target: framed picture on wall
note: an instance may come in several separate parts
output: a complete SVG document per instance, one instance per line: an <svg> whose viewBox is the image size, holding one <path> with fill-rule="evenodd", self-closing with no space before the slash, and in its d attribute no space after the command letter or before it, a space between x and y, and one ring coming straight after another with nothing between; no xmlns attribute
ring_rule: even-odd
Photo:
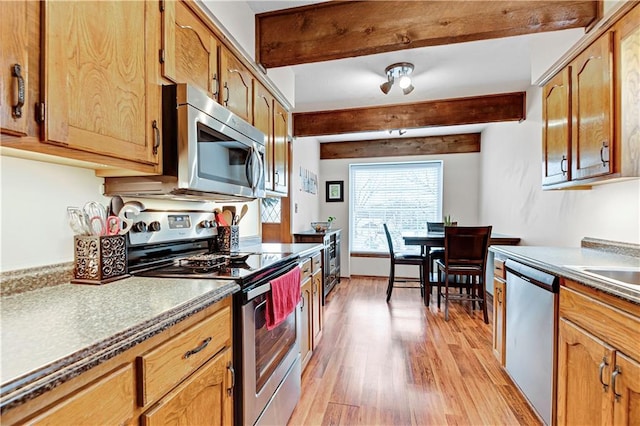
<svg viewBox="0 0 640 426"><path fill-rule="evenodd" d="M343 185L343 181L326 181L326 202L344 202Z"/></svg>

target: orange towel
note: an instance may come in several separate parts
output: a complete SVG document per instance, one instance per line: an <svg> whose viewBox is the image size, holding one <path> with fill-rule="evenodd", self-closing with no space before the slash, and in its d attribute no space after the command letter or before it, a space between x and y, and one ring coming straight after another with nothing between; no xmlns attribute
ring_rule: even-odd
<svg viewBox="0 0 640 426"><path fill-rule="evenodd" d="M271 286L271 291L267 294L266 313L266 326L267 330L271 330L275 328L284 321L287 317L296 307L299 301L301 293L300 284L300 268L297 266L292 270L270 282Z"/></svg>

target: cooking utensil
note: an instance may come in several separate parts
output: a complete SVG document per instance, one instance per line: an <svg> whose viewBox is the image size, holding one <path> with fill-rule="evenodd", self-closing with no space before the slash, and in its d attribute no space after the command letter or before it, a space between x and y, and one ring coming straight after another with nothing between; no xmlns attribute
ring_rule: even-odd
<svg viewBox="0 0 640 426"><path fill-rule="evenodd" d="M110 203L109 210L110 208L110 212L109 214L113 216L118 216L120 211L124 206L124 202L121 196L117 195L111 198Z"/></svg>
<svg viewBox="0 0 640 426"><path fill-rule="evenodd" d="M120 229L119 234L124 234L128 232L133 224L133 219L129 218L127 214L129 213L134 216L136 216L141 213L142 210L139 206L143 204L136 202L126 202L119 212L118 217L120 220Z"/></svg>
<svg viewBox="0 0 640 426"><path fill-rule="evenodd" d="M242 208L239 216L236 221L236 225L239 225L239 223L246 214L248 211L248 207L245 203Z"/></svg>
<svg viewBox="0 0 640 426"><path fill-rule="evenodd" d="M215 221L217 222L217 226L230 226L230 225L225 219L223 215L220 211L219 209L214 209L214 213Z"/></svg>
<svg viewBox="0 0 640 426"><path fill-rule="evenodd" d="M227 210L223 210L222 215L225 221L228 225L233 225L233 214L231 211Z"/></svg>
<svg viewBox="0 0 640 426"><path fill-rule="evenodd" d="M67 212L69 219L69 223L75 235L82 235L80 236L90 235L91 233L90 229L86 220L86 216L83 210L77 207L68 207Z"/></svg>
<svg viewBox="0 0 640 426"><path fill-rule="evenodd" d="M229 210L232 214L231 225L235 225L236 224L235 222L237 218L236 209L236 207L234 206L223 206L223 211Z"/></svg>

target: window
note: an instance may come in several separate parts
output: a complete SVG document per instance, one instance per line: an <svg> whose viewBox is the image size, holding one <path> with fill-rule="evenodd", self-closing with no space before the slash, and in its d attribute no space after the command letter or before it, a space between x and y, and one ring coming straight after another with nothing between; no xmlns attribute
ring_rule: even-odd
<svg viewBox="0 0 640 426"><path fill-rule="evenodd" d="M394 249L405 249L401 235L402 230L426 229L426 221L442 221L442 161L366 164L350 164L350 239L352 252L372 252L388 253L388 248L382 223L387 223L394 239Z"/></svg>

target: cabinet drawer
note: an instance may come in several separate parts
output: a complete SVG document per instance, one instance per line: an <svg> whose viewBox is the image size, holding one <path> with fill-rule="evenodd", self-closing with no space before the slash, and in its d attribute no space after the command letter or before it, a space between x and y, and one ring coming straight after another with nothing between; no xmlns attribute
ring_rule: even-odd
<svg viewBox="0 0 640 426"><path fill-rule="evenodd" d="M560 292L560 316L587 330L592 334L636 359L640 359L640 318L618 309L593 298L579 293L573 290L561 287Z"/></svg>
<svg viewBox="0 0 640 426"><path fill-rule="evenodd" d="M301 283L311 276L312 272L312 262L311 258L306 259L300 263L301 272L301 276L300 281Z"/></svg>
<svg viewBox="0 0 640 426"><path fill-rule="evenodd" d="M498 259L494 259L494 277L505 279L506 279L505 261L503 260Z"/></svg>
<svg viewBox="0 0 640 426"><path fill-rule="evenodd" d="M133 364L129 363L104 377L92 384L58 402L54 407L28 422L33 425L42 425L115 424L123 424L129 422L133 417L135 402Z"/></svg>
<svg viewBox="0 0 640 426"><path fill-rule="evenodd" d="M141 356L137 358L139 381L139 403L142 407L156 400L189 375L222 349L231 346L231 307L227 304L218 312L198 323Z"/></svg>
<svg viewBox="0 0 640 426"><path fill-rule="evenodd" d="M314 272L322 269L322 256L320 252L319 252L314 255L313 255L311 259L312 265L312 271Z"/></svg>

